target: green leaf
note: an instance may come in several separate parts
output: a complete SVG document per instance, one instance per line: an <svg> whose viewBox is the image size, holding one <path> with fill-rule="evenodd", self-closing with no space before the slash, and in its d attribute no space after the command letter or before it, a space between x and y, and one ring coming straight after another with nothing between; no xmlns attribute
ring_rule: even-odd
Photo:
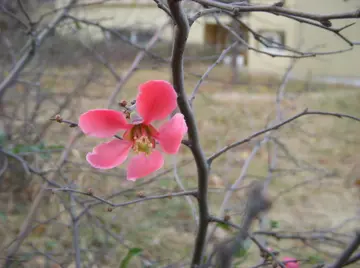
<svg viewBox="0 0 360 268"><path fill-rule="evenodd" d="M318 264L324 261L318 256L316 255L310 255L308 258L309 263L312 264Z"/></svg>
<svg viewBox="0 0 360 268"><path fill-rule="evenodd" d="M216 226L222 229L227 231L231 231L231 229L229 225L225 223L219 223L215 224L218 225Z"/></svg>
<svg viewBox="0 0 360 268"><path fill-rule="evenodd" d="M52 251L50 250L52 250L56 247L57 243L56 241L47 241L45 244L45 246L46 250Z"/></svg>
<svg viewBox="0 0 360 268"><path fill-rule="evenodd" d="M62 149L66 148L62 145L50 145L43 147L49 150L60 149Z"/></svg>
<svg viewBox="0 0 360 268"><path fill-rule="evenodd" d="M271 219L270 224L271 229L279 228L280 225L278 221L274 220L272 220Z"/></svg>
<svg viewBox="0 0 360 268"><path fill-rule="evenodd" d="M81 25L78 21L74 21L75 26L77 30L80 30L81 29Z"/></svg>
<svg viewBox="0 0 360 268"><path fill-rule="evenodd" d="M131 248L128 253L122 261L120 265L120 268L127 268L129 264L131 259L132 259L132 257L136 256L142 253L142 249L138 248Z"/></svg>

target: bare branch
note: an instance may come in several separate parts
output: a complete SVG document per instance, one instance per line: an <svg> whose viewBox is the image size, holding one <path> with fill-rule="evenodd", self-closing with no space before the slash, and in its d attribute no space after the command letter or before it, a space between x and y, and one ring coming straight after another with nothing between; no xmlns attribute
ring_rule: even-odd
<svg viewBox="0 0 360 268"><path fill-rule="evenodd" d="M27 215L21 227L15 243L8 249L7 253L6 262L4 267L10 267L13 262L13 257L19 249L21 245L26 238L31 232L31 225L37 214L37 211L46 192L46 189L48 185L48 182L45 182L43 186L37 195L31 206ZM69 137L69 141L67 145L57 163L59 169L64 163L73 145L82 132L77 131ZM54 180L57 173L54 172L50 181Z"/></svg>
<svg viewBox="0 0 360 268"><path fill-rule="evenodd" d="M198 190L199 218L199 226L192 261L192 268L198 265L202 262L202 257L205 246L206 235L208 226L208 214L209 216L207 199L208 189L208 180L209 170L204 153L201 147L197 127L196 122L186 95L184 84L183 55L189 32L189 23L180 1L176 0L168 0L169 9L176 24L175 29L171 64L173 81L174 87L178 95L178 105L181 112L183 114L188 127L189 144L196 163L198 175Z"/></svg>
<svg viewBox="0 0 360 268"><path fill-rule="evenodd" d="M343 267L346 262L348 261L351 256L359 246L360 244L360 230L357 230L355 236L353 240L343 252L335 262L335 263L329 266L329 268L339 268Z"/></svg>
<svg viewBox="0 0 360 268"><path fill-rule="evenodd" d="M249 5L241 3L240 5L230 4L215 1L211 0L192 0L195 2L199 3L203 5L214 7L225 10L234 12L235 14L243 12L262 12L273 13L277 15L290 15L302 18L305 18L316 21L326 24L325 21L341 19L353 19L360 18L360 10L358 10L351 12L340 13L327 15L321 15L310 13L297 11L275 5Z"/></svg>
<svg viewBox="0 0 360 268"><path fill-rule="evenodd" d="M74 193L85 195L97 200L114 208L126 206L150 200L170 198L180 196L188 196L193 195L191 196L197 197L197 191L193 190L194 191L187 191L171 193L161 195L151 196L145 196L141 198L134 200L126 202L120 203L114 203L103 198L95 195L91 193L77 190L69 188L47 188L47 190L51 190L54 192L58 192L58 191Z"/></svg>
<svg viewBox="0 0 360 268"><path fill-rule="evenodd" d="M285 125L303 116L310 115L319 115L332 116L340 118L346 118L354 120L360 122L360 118L353 116L345 114L337 113L326 112L316 111L310 111L306 109L302 112L297 114L290 118L271 127L264 129L253 134L244 139L226 146L208 158L208 164L211 165L212 161L227 151L233 148L250 141L254 138L263 134L264 134L269 131L276 130Z"/></svg>
<svg viewBox="0 0 360 268"><path fill-rule="evenodd" d="M210 66L209 66L207 70L199 80L194 89L189 100L191 106L194 100L199 89L204 80L207 78L210 73L225 57L229 51L235 47L238 43L239 42L235 42L227 48L222 51L222 52L216 61Z"/></svg>
<svg viewBox="0 0 360 268"><path fill-rule="evenodd" d="M0 87L0 102L3 96L8 88L11 84L30 61L34 57L36 48L42 44L42 43L48 36L57 25L63 20L77 0L70 0L66 7L50 22L48 26L43 29L37 36L36 38L29 40L25 46L24 51L25 51L23 55L16 64L11 70L5 79L1 82Z"/></svg>

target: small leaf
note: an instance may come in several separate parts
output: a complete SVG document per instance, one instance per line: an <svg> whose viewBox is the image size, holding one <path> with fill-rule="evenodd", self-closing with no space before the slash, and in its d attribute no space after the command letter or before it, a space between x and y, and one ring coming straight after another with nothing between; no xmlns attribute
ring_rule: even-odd
<svg viewBox="0 0 360 268"><path fill-rule="evenodd" d="M224 230L229 231L231 230L230 226L228 224L222 223L217 223L217 227L218 227Z"/></svg>
<svg viewBox="0 0 360 268"><path fill-rule="evenodd" d="M47 241L45 244L45 248L50 251L54 249L56 247L57 243L56 241Z"/></svg>
<svg viewBox="0 0 360 268"><path fill-rule="evenodd" d="M78 21L74 21L75 26L77 30L81 30L81 25Z"/></svg>
<svg viewBox="0 0 360 268"><path fill-rule="evenodd" d="M310 255L308 258L309 263L312 264L317 264L323 262L323 261L319 256L315 255Z"/></svg>
<svg viewBox="0 0 360 268"><path fill-rule="evenodd" d="M127 268L130 262L131 258L138 255L141 254L142 250L143 249L137 248L131 248L128 253L122 261L120 265L120 268Z"/></svg>
<svg viewBox="0 0 360 268"><path fill-rule="evenodd" d="M272 220L271 219L270 224L271 229L279 228L279 224L280 225L278 221L274 220Z"/></svg>

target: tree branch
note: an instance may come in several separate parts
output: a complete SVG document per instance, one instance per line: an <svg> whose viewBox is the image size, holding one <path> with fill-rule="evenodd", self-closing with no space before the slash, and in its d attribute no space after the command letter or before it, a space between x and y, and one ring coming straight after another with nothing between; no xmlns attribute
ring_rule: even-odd
<svg viewBox="0 0 360 268"><path fill-rule="evenodd" d="M61 192L59 191L66 192L75 193L88 196L110 206L115 208L120 207L126 206L150 200L161 199L170 198L178 196L192 196L197 197L197 192L196 190L171 193L161 195L149 196L145 196L141 198L126 202L120 203L114 203L101 197L95 195L91 192L87 192L81 191L75 189L67 188L47 188L47 190L51 190L54 192Z"/></svg>
<svg viewBox="0 0 360 268"><path fill-rule="evenodd" d="M204 153L201 147L195 119L192 113L190 105L187 98L184 86L183 55L189 32L189 22L179 0L168 0L168 4L170 12L176 24L174 34L174 39L171 64L173 81L174 87L178 95L178 106L186 121L188 128L189 144L196 163L198 175L198 194L199 216L199 226L195 244L191 267L197 267L201 262L204 249L208 225L208 216L209 216L207 199L208 187L208 176L209 170Z"/></svg>
<svg viewBox="0 0 360 268"><path fill-rule="evenodd" d="M217 158L227 151L233 148L250 141L256 137L261 135L264 134L269 131L276 130L285 125L303 116L310 115L317 115L334 116L340 118L346 118L354 120L360 122L360 118L353 116L345 114L328 112L314 111L310 111L306 109L302 112L297 114L290 118L271 127L267 128L266 128L251 135L246 138L239 141L233 143L222 148L222 149L215 153L207 159L209 165Z"/></svg>
<svg viewBox="0 0 360 268"><path fill-rule="evenodd" d="M8 88L14 80L26 66L34 56L35 54L36 47L40 46L47 37L51 32L65 17L74 4L76 4L77 0L70 0L66 7L51 21L47 27L46 27L39 33L35 39L29 40L25 46L25 51L26 51L11 70L5 79L1 82L0 87L0 101Z"/></svg>
<svg viewBox="0 0 360 268"><path fill-rule="evenodd" d="M339 268L343 267L346 262L348 261L351 256L359 246L360 244L360 230L357 230L355 236L353 240L343 252L335 262L335 263L329 266L329 268Z"/></svg>
<svg viewBox="0 0 360 268"><path fill-rule="evenodd" d="M206 6L217 7L217 8L234 12L235 14L243 12L261 12L274 13L277 15L290 15L302 18L306 18L315 21L331 26L331 23L326 22L330 20L345 19L360 18L360 9L352 12L339 13L327 15L321 15L305 12L298 11L290 9L275 5L246 5L236 6L233 4L229 4L216 1L208 0L193 0L193 1Z"/></svg>

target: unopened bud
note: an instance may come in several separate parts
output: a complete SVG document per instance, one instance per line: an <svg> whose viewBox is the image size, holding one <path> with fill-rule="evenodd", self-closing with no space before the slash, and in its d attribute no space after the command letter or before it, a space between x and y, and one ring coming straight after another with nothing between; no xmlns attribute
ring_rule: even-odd
<svg viewBox="0 0 360 268"><path fill-rule="evenodd" d="M146 197L144 191L139 191L135 194L139 197L142 198Z"/></svg>
<svg viewBox="0 0 360 268"><path fill-rule="evenodd" d="M112 212L113 210L113 208L112 207L108 207L107 210L108 212Z"/></svg>
<svg viewBox="0 0 360 268"><path fill-rule="evenodd" d="M119 102L119 105L122 107L126 107L127 105L127 101L125 100L121 100L123 101Z"/></svg>
<svg viewBox="0 0 360 268"><path fill-rule="evenodd" d="M87 193L89 195L93 195L93 189L92 188L88 188Z"/></svg>
<svg viewBox="0 0 360 268"><path fill-rule="evenodd" d="M58 122L58 123L62 123L63 119L62 119L61 115L57 114L54 118L54 120Z"/></svg>

